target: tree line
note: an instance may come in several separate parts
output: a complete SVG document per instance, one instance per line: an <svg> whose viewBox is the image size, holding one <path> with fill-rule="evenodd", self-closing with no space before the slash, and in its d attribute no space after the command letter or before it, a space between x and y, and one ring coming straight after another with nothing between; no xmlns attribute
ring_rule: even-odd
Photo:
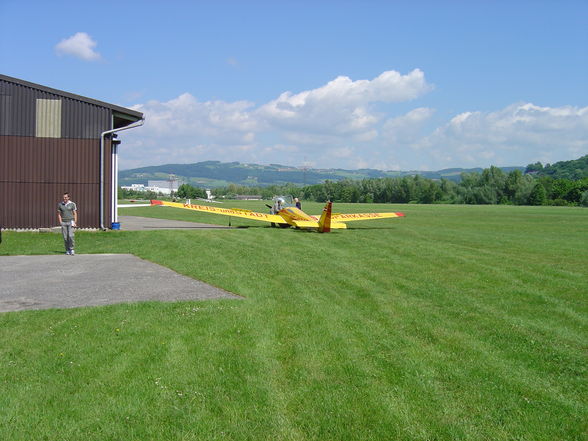
<svg viewBox="0 0 588 441"><path fill-rule="evenodd" d="M232 198L238 195L258 195L263 199L270 199L276 195L292 195L308 201L324 202L328 200L335 202L366 203L477 204L544 205L575 206L588 206L588 178L574 180L563 178L556 179L547 175L540 176L515 170L506 173L499 168L493 166L478 173L462 173L460 183L445 179L436 180L425 178L419 175L399 177L333 181L328 180L322 183L302 187L294 184L276 185L260 187L231 184L227 186L214 189L213 193L218 197ZM205 197L205 190L188 184L182 184L175 195L179 198L193 198ZM119 196L131 196L125 192ZM144 199L150 197L143 192Z"/></svg>
<svg viewBox="0 0 588 441"><path fill-rule="evenodd" d="M218 196L232 197L238 194L249 195L259 194L265 200L279 194L289 194L309 201L324 202L329 199L334 202L371 203L416 203L431 204L435 203L456 204L487 204L588 206L588 178L575 180L569 179L555 179L549 176L535 176L516 170L506 173L499 168L493 166L478 173L462 173L460 183L445 179L436 180L424 178L419 175L389 178L377 178L358 180L327 181L323 183L302 187L292 184L261 187L251 187L232 184L226 187L215 189L214 193Z"/></svg>
<svg viewBox="0 0 588 441"><path fill-rule="evenodd" d="M561 161L554 164L547 164L544 166L540 161L533 164L529 164L526 168L526 173L531 173L537 176L549 176L555 179L560 178L574 180L579 180L588 176L588 154L575 160L565 161Z"/></svg>

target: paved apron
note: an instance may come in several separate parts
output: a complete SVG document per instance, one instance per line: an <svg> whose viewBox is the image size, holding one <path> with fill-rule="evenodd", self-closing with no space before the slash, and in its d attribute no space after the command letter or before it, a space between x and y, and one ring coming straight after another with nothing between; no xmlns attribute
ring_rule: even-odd
<svg viewBox="0 0 588 441"><path fill-rule="evenodd" d="M224 299L240 299L240 297L194 279L179 274L163 266L146 261L129 254L83 254L75 256L55 255L31 256L0 256L0 312L15 311L30 309L67 308L94 306L128 302Z"/></svg>

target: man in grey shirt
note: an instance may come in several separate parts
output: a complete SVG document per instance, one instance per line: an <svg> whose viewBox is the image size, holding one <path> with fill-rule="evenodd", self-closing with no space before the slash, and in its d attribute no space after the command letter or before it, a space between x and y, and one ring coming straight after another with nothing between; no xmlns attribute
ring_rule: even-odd
<svg viewBox="0 0 588 441"><path fill-rule="evenodd" d="M77 207L75 203L71 201L68 193L67 192L63 194L63 200L57 204L57 213L62 232L65 247L67 255L75 255L74 248L75 243L74 236L74 229L77 224Z"/></svg>

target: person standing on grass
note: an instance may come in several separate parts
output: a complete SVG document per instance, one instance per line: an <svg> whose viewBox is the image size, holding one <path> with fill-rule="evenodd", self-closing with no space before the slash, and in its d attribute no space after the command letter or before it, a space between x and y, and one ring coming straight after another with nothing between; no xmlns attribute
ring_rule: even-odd
<svg viewBox="0 0 588 441"><path fill-rule="evenodd" d="M75 255L74 248L75 244L74 233L74 229L77 225L77 207L75 203L71 201L68 193L67 192L63 194L63 200L57 204L57 210L58 220L61 227L65 247L66 251L65 255Z"/></svg>

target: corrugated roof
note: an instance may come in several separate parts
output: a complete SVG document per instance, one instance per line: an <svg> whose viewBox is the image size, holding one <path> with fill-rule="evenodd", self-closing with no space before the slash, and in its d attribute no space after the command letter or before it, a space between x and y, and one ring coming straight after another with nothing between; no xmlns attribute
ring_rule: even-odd
<svg viewBox="0 0 588 441"><path fill-rule="evenodd" d="M17 84L53 94L88 103L109 109L113 111L129 117L132 121L134 119L137 121L143 118L143 113L112 104L86 97L63 91L23 80L5 75L0 74L0 79L5 81L12 82Z"/></svg>

